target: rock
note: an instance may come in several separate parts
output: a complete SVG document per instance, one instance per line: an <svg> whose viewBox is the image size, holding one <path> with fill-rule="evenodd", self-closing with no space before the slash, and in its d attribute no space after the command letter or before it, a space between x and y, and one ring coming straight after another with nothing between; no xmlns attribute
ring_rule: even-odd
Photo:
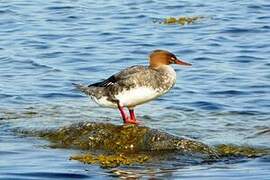
<svg viewBox="0 0 270 180"><path fill-rule="evenodd" d="M225 160L225 158L229 159L241 157L255 157L269 154L269 151L249 147L245 147L230 145L220 145L215 147L211 147L198 141L183 137L176 136L162 131L143 126L129 125L117 125L106 123L82 122L80 123L54 130L34 131L23 131L23 135L34 136L39 136L45 138L51 142L51 147L58 148L69 148L85 150L85 154L73 155L70 159L80 161L84 163L95 163L100 165L103 167L114 167L120 165L128 165L136 163L143 163L147 161L173 159L176 163L191 164L206 163Z"/></svg>
<svg viewBox="0 0 270 180"><path fill-rule="evenodd" d="M44 137L53 142L52 146L56 147L69 148L76 148L85 150L98 149L106 151L115 152L133 152L156 151L176 151L180 153L189 153L193 154L197 153L202 154L210 158L214 158L218 157L214 149L200 142L191 139L180 137L174 136L170 134L154 129L148 127L132 125L117 125L105 123L85 122L80 123L72 125L72 126L61 128L55 131L51 131L39 132L39 136Z"/></svg>
<svg viewBox="0 0 270 180"><path fill-rule="evenodd" d="M212 161L218 159L217 152L212 148L200 142L190 139L176 136L154 129L148 127L132 125L117 125L105 123L86 122L82 122L68 127L64 127L56 130L53 130L38 132L37 135L43 137L52 142L51 147L58 148L73 148L85 150L89 150L86 154L73 156L70 158L86 163L97 163L105 167L110 167L124 164L141 163L154 158L163 156L167 154L177 154L183 156L187 156L189 162L192 158L195 161ZM94 154L98 150L102 151L102 153Z"/></svg>

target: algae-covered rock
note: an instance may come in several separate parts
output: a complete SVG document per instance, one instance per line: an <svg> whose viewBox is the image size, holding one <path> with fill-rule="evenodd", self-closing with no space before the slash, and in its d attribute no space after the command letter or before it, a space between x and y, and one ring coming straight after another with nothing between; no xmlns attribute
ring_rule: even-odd
<svg viewBox="0 0 270 180"><path fill-rule="evenodd" d="M84 163L91 164L98 164L103 167L114 167L120 165L127 165L141 163L151 160L167 156L169 154L173 156L177 155L181 156L183 161L193 162L210 161L218 159L218 156L214 149L200 142L190 139L176 136L154 129L148 127L132 125L117 125L105 123L82 122L80 123L54 130L38 132L36 134L52 142L51 147L58 148L73 148L86 150L85 154L71 156L71 160L77 160ZM96 154L97 150L99 153Z"/></svg>
<svg viewBox="0 0 270 180"><path fill-rule="evenodd" d="M116 125L104 123L82 122L84 123L75 124L71 126L67 127L61 128L55 131L50 131L40 132L40 136L44 137L53 142L52 147L71 148L76 148L86 150L104 150L104 151L117 153L122 152L127 152L132 153L150 151L176 151L180 153L187 154L187 153L200 155L206 158L216 158L218 157L215 151L210 147L200 142L186 138L174 136L170 134L154 129L146 127L133 125Z"/></svg>
<svg viewBox="0 0 270 180"><path fill-rule="evenodd" d="M73 155L70 159L89 164L98 164L103 167L113 167L121 165L128 165L142 163L149 161L157 160L158 162L163 159L170 159L177 160L177 163L183 162L183 164L190 163L194 164L197 163L220 161L233 158L246 157L256 157L268 154L270 154L269 150L254 148L246 146L224 145L219 145L215 147L211 147L198 141L183 137L175 136L165 132L147 127L132 125L117 125L106 123L82 122L80 123L54 130L36 131L23 131L24 135L40 136L40 137L45 138L51 142L51 147L58 148L71 148L84 150L85 154Z"/></svg>
<svg viewBox="0 0 270 180"><path fill-rule="evenodd" d="M80 123L54 130L41 131L32 133L26 132L29 136L31 134L40 136L52 142L51 147L58 148L73 148L85 150L86 154L70 156L72 157L70 159L79 161L90 164L99 164L103 167L114 167L120 165L127 165L141 163L155 159L160 159L161 157L178 156L184 157L180 161L186 161L189 163L193 162L212 161L218 159L218 156L214 149L200 142L190 139L176 136L154 129L148 127L132 125L117 125L105 123L82 122Z"/></svg>

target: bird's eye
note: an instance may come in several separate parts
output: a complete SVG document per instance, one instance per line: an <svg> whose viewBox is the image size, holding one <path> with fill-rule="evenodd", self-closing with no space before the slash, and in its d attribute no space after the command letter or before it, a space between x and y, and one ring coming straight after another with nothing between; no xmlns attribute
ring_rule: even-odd
<svg viewBox="0 0 270 180"><path fill-rule="evenodd" d="M171 57L170 59L170 63L174 63L176 59L177 58Z"/></svg>

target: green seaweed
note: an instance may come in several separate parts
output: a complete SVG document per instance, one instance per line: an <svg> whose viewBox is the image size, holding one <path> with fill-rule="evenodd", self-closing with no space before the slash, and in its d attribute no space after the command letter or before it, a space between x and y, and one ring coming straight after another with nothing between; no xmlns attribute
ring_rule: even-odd
<svg viewBox="0 0 270 180"><path fill-rule="evenodd" d="M217 146L216 147L216 151L223 157L239 157L239 156L251 158L259 157L265 155L270 154L270 151L267 149L261 148L257 148L248 146L244 146L230 145L222 144Z"/></svg>
<svg viewBox="0 0 270 180"><path fill-rule="evenodd" d="M177 18L175 17L171 17L165 18L161 20L157 21L159 20L155 20L154 22L157 22L161 24L177 24L181 25L192 24L196 22L201 19L206 18L203 16L192 16L188 17L182 16Z"/></svg>
<svg viewBox="0 0 270 180"><path fill-rule="evenodd" d="M77 160L84 163L89 164L99 164L102 168L115 167L121 165L127 165L136 164L134 163L140 164L145 162L150 159L150 157L146 155L142 154L125 154L121 153L110 155L103 155L105 154L95 155L91 154L88 153L88 154L79 155L75 155L70 157L71 160Z"/></svg>

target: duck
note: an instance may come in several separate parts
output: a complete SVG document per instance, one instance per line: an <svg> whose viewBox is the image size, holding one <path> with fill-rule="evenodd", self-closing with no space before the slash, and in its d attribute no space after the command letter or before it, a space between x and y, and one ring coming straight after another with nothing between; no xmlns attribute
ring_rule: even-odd
<svg viewBox="0 0 270 180"><path fill-rule="evenodd" d="M174 69L171 65L176 64L176 65L191 66L191 64L179 59L172 53L166 50L162 50L158 49L151 52L149 56L149 66L140 65L136 65L126 68L119 72L102 81L94 83L89 85L75 84L76 88L87 95L91 97L91 99L99 105L103 107L107 107L114 108L118 109L120 113L123 120L124 124L139 124L136 118L134 108L139 105L146 103L159 97L166 93L175 85L176 81L176 73ZM124 108L127 108L130 116L127 115Z"/></svg>

